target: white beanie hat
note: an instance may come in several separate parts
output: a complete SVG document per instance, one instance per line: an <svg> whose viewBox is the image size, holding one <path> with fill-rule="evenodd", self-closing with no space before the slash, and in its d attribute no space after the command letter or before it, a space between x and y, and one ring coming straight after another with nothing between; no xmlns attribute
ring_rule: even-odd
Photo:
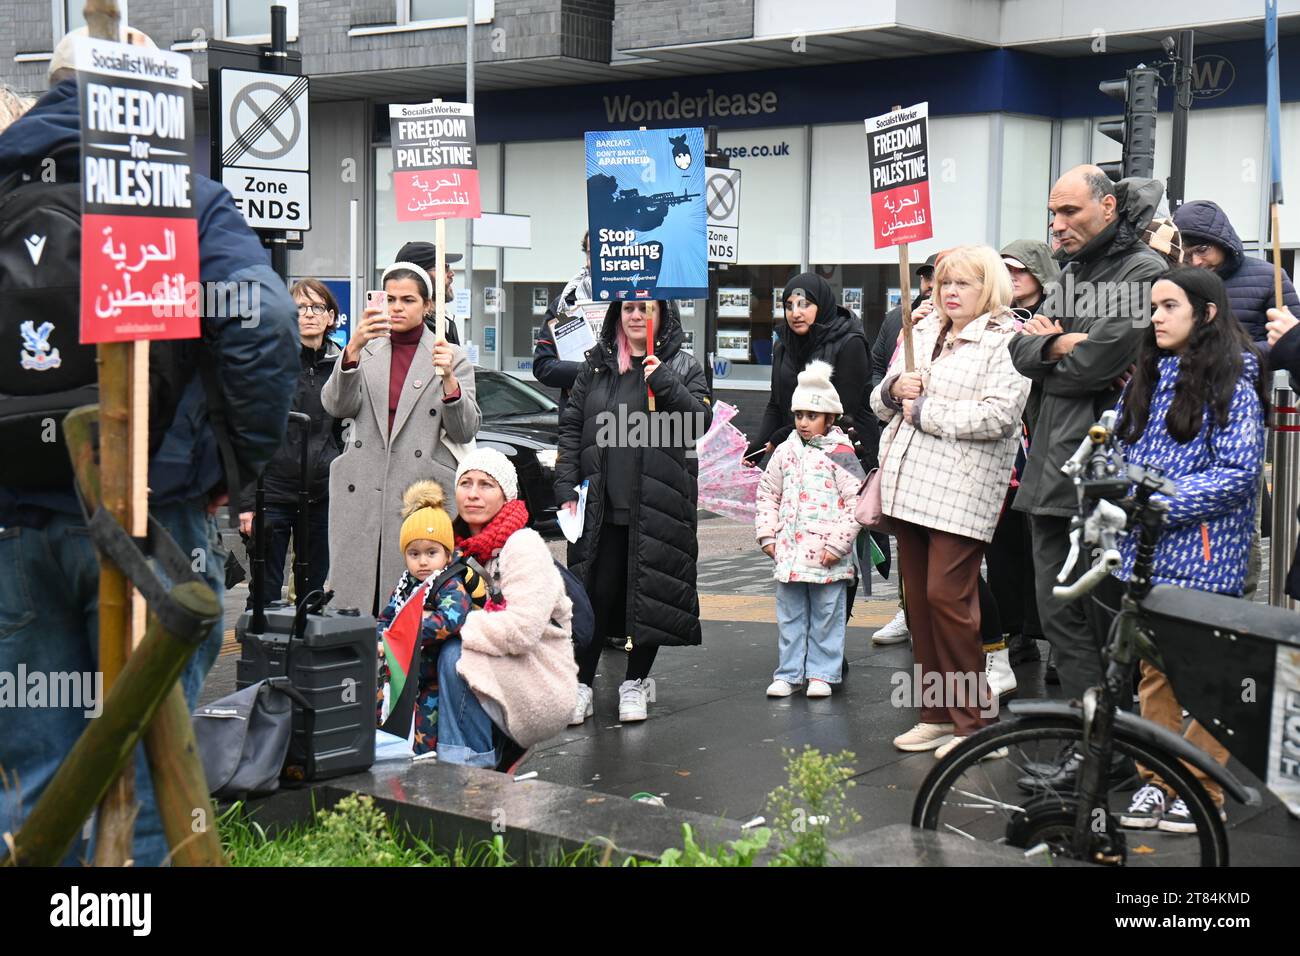
<svg viewBox="0 0 1300 956"><path fill-rule="evenodd" d="M494 449L482 447L476 449L460 461L456 474L457 485L465 473L471 471L480 471L492 477L502 489L508 502L518 498L518 479L515 467L505 455Z"/></svg>
<svg viewBox="0 0 1300 956"><path fill-rule="evenodd" d="M792 397L791 411L808 411L822 413L843 414L843 408L837 392L831 383L833 368L828 362L816 360L808 364L806 369L798 374L797 385Z"/></svg>

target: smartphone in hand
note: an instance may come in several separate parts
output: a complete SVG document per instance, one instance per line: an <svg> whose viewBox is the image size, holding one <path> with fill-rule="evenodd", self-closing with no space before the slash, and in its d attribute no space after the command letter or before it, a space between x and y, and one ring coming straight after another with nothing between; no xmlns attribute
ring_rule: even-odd
<svg viewBox="0 0 1300 956"><path fill-rule="evenodd" d="M382 290L368 290L366 293L366 308L379 310L386 329L383 334L388 334L387 330L390 326L390 321L387 314L387 300L386 293Z"/></svg>

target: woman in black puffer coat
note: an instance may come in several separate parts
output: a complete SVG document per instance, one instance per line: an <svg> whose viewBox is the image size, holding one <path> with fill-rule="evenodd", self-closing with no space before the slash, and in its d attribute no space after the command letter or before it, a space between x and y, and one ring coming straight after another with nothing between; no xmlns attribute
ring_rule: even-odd
<svg viewBox="0 0 1300 956"><path fill-rule="evenodd" d="M655 686L648 676L659 646L701 644L698 595L696 589L697 461L687 454L710 425L712 410L704 370L682 347L684 335L676 308L666 302L625 301L610 304L599 341L588 353L561 415L555 493L560 506L576 512L576 486L589 482L582 537L571 551L570 567L582 580L593 603L596 639L579 665L579 696L572 724L579 724L592 714L592 685L605 634L627 634L630 646L625 680L620 688L619 715L622 722L644 720ZM654 355L646 355L647 314L654 321ZM656 412L648 415L647 384L655 396Z"/></svg>
<svg viewBox="0 0 1300 956"><path fill-rule="evenodd" d="M876 466L879 438L879 422L864 402L864 395L869 395L871 376L869 349L861 321L839 303L832 287L816 273L803 273L790 280L782 293L786 320L777 330L778 340L773 350L770 396L750 453L766 448L767 453L782 443L795 427L790 402L800 374L812 360L822 360L834 366L832 381L845 412L839 423L853 437L858 458L867 472Z"/></svg>

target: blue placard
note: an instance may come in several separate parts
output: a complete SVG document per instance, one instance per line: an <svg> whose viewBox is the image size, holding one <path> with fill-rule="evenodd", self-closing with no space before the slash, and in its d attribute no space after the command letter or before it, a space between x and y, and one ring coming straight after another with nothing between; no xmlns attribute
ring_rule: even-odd
<svg viewBox="0 0 1300 956"><path fill-rule="evenodd" d="M322 283L331 291L339 305L339 312L335 329L326 336L341 348L345 347L350 337L351 323L350 319L351 299L351 282L347 280L322 279Z"/></svg>
<svg viewBox="0 0 1300 956"><path fill-rule="evenodd" d="M586 133L586 167L593 296L598 300L703 298L708 292L703 129L696 127Z"/></svg>

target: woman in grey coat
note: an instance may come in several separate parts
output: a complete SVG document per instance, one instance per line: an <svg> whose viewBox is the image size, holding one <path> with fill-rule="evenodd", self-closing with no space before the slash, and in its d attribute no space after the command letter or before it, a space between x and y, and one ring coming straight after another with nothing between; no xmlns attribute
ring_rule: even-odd
<svg viewBox="0 0 1300 956"><path fill-rule="evenodd" d="M396 583L404 568L399 542L403 491L417 479L431 478L448 488L453 487L458 458L467 453L481 421L472 366L461 347L438 340L422 319L433 308L432 283L424 268L401 261L383 273L387 309L368 308L320 395L325 411L344 422L344 449L330 469L330 585L335 591L333 607L357 607L364 613L376 613L378 600Z"/></svg>

